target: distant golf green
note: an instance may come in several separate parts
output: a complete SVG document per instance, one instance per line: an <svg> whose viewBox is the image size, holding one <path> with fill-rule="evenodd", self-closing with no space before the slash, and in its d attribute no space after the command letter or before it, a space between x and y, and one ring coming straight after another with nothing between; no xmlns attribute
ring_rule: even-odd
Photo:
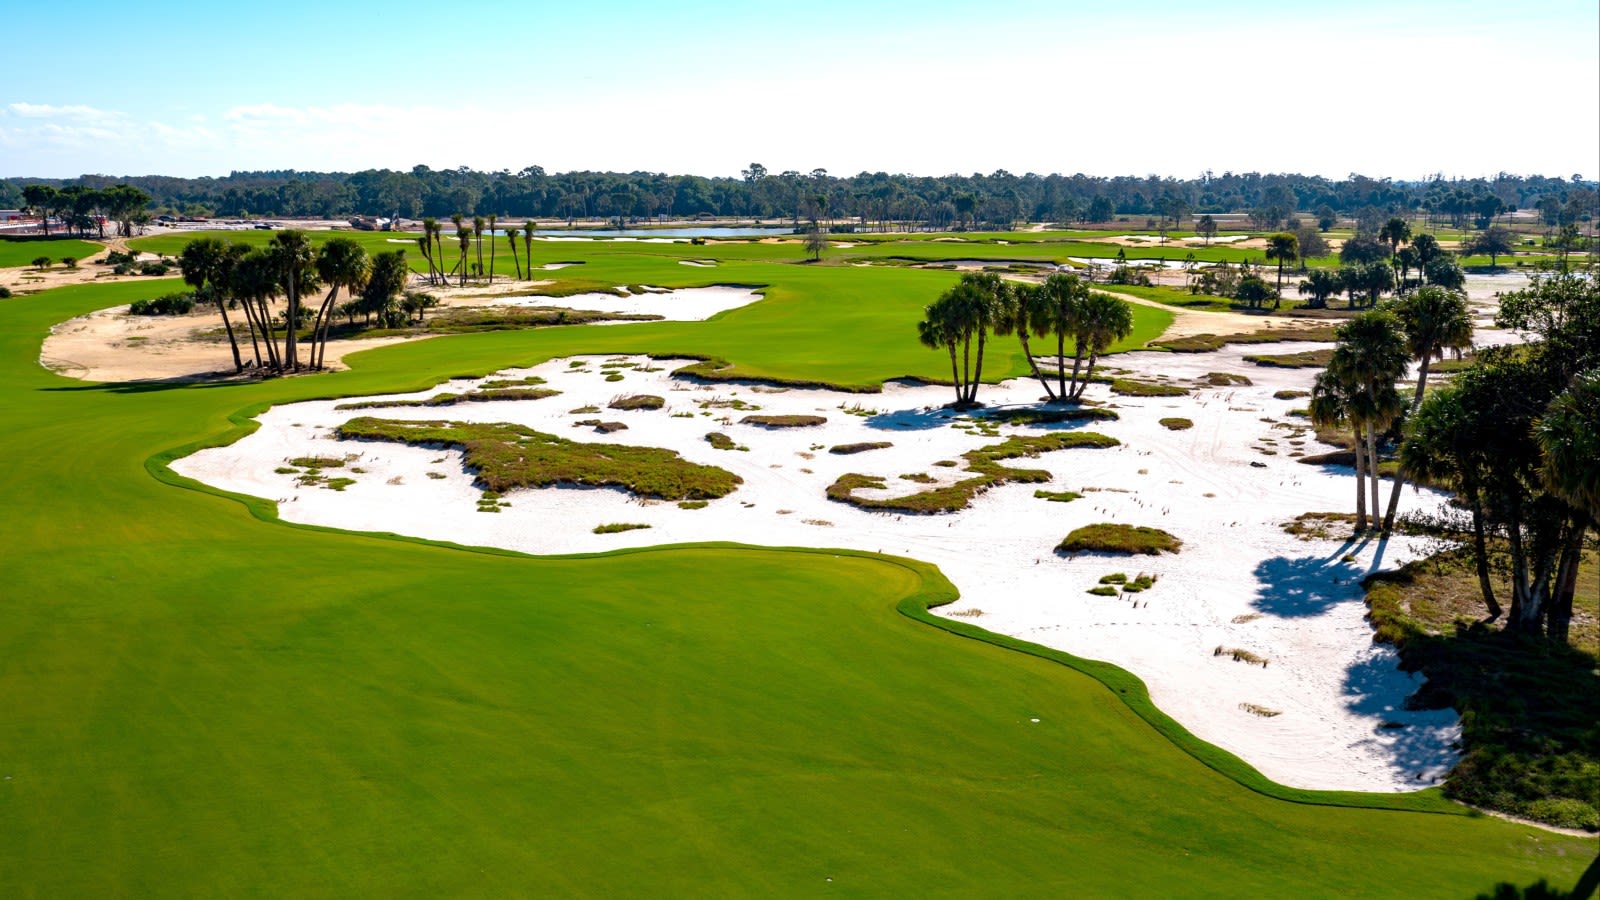
<svg viewBox="0 0 1600 900"><path fill-rule="evenodd" d="M82 261L102 249L102 245L74 239L58 238L25 238L3 237L0 241L0 268L31 266L34 259L41 257L49 257L55 266L60 266L62 258L69 257Z"/></svg>
<svg viewBox="0 0 1600 900"><path fill-rule="evenodd" d="M230 385L85 384L39 367L40 343L55 322L145 295L156 282L69 287L0 302L0 497L4 601L0 637L0 893L6 896L524 894L763 896L835 892L855 896L1471 896L1500 882L1572 884L1594 855L1593 842L1464 815L1433 792L1396 798L1280 789L1154 712L1128 674L927 617L922 607L951 597L950 584L927 565L854 552L702 546L551 560L280 524L272 501L225 496L170 474L163 461L249 429L247 415L277 402L403 390L574 352L651 352L723 357L747 374L868 386L897 375L937 375L944 360L914 342L915 311L954 280L950 273L733 261L723 247L575 245L559 252L589 265L561 272L608 284L765 284L764 301L704 322L500 332L428 340L352 356L352 372ZM1021 353L998 341L996 375L1021 374ZM1153 336L1169 314L1140 307L1137 334ZM707 270L679 266L665 249L725 261Z"/></svg>

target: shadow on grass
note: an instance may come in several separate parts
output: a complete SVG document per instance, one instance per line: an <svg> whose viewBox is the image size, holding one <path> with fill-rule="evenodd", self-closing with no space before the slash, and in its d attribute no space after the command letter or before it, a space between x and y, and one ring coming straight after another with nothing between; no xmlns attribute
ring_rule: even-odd
<svg viewBox="0 0 1600 900"><path fill-rule="evenodd" d="M1461 713L1463 755L1445 786L1446 795L1461 802L1559 826L1592 829L1600 827L1596 798L1600 796L1600 678L1593 655L1540 636L1513 632L1464 617L1431 630L1410 617L1410 604L1429 602L1406 592L1415 577L1412 565L1397 571L1367 578L1368 602L1381 640L1392 641L1400 652L1402 669L1423 674L1427 680L1407 702L1409 709L1454 709Z"/></svg>
<svg viewBox="0 0 1600 900"><path fill-rule="evenodd" d="M1521 888L1509 882L1498 883L1491 891L1477 894L1474 900L1591 900L1600 886L1600 855L1590 864L1571 891L1564 891L1552 886L1544 879Z"/></svg>

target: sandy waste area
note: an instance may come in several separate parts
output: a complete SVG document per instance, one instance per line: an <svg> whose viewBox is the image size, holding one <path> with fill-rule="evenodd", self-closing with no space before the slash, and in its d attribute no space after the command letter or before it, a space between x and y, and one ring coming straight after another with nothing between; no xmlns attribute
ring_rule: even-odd
<svg viewBox="0 0 1600 900"><path fill-rule="evenodd" d="M1198 387L1187 397L1126 399L1093 385L1087 397L1116 409L1121 419L1080 426L1118 438L1117 448L1064 450L1010 464L1051 471L1051 483L1001 485L953 515L908 515L866 511L825 498L825 488L847 471L884 477L892 488L862 496L909 494L927 487L902 474L949 484L966 473L935 464L1015 434L1042 434L1043 426L1002 426L990 437L947 408L950 388L890 383L877 395L696 382L671 376L684 361L611 356L556 360L493 377L540 376L561 394L540 400L339 411L337 400L275 407L260 417L261 429L230 446L205 450L173 463L175 471L219 487L276 500L284 519L360 531L382 531L539 553L565 553L697 541L854 548L912 557L936 564L961 590L960 600L939 610L991 630L1122 666L1146 680L1156 704L1198 736L1237 754L1276 781L1306 788L1404 792L1436 783L1455 761L1459 726L1454 712L1403 709L1419 681L1398 670L1393 650L1373 643L1358 582L1366 574L1427 552L1420 540L1299 539L1282 526L1301 512L1352 510L1355 490L1352 471L1300 464L1289 455L1326 450L1290 411L1306 401L1273 399L1276 390L1308 390L1315 371L1259 368L1241 360L1256 348L1232 347L1210 354L1129 353L1114 357L1110 365L1192 386L1210 371L1240 372L1252 386ZM739 489L699 510L633 496L619 489L557 488L513 490L495 515L477 511L480 494L459 450L337 440L332 429L362 414L389 418L516 422L575 440L669 448L694 462L722 467L743 477ZM1160 556L1060 555L1053 549L1070 530L1099 521L1158 527L1183 539L1181 553ZM304 485L276 469L303 455L345 458L346 466L324 472L355 480L340 491ZM981 388L987 408L1034 404L1042 391L1029 379ZM770 414L823 415L823 426L770 429L739 422L754 410L730 408L734 400ZM1086 593L1109 573L1158 576L1144 593L1105 597ZM662 410L607 410L614 397L650 393L666 399ZM1436 509L1441 496L1407 489L1402 509ZM831 454L832 445L888 440L893 446L852 455ZM647 523L648 529L597 535L591 529L605 523ZM1082 492L1081 499L1059 503L1034 496L1038 490ZM453 381L408 399L468 389L479 381ZM624 422L626 430L603 435L577 421ZM1192 418L1193 428L1173 432L1157 422L1164 417ZM723 432L742 449L716 450L706 433ZM1327 345L1275 344L1275 354ZM1235 660L1234 649L1266 662Z"/></svg>

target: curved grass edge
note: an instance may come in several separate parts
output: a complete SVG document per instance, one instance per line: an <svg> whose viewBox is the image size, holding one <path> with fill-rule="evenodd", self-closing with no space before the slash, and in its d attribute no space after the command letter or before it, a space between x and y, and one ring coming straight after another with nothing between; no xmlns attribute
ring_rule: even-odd
<svg viewBox="0 0 1600 900"><path fill-rule="evenodd" d="M1155 731L1198 762L1247 789L1271 798L1296 804L1482 818L1484 813L1445 798L1440 788L1432 787L1413 792L1392 794L1352 791L1328 791L1289 787L1271 780L1239 757L1194 735L1154 704L1143 681L1134 674L1111 663L1089 659L933 614L932 610L954 601L958 596L952 584L950 593L930 603L928 590L916 592L900 600L896 608L902 615L952 634L1063 665L1100 683ZM950 583L931 564L917 563L934 570L940 580ZM884 557L887 561L908 562L894 557Z"/></svg>
<svg viewBox="0 0 1600 900"><path fill-rule="evenodd" d="M960 591L935 565L914 559L852 549L753 545L730 541L682 543L571 554L533 554L497 547L463 544L388 532L359 531L282 520L275 501L221 489L174 472L169 463L200 450L230 445L260 428L254 417L278 404L267 400L244 406L227 417L233 427L154 454L145 460L144 469L160 483L241 503L254 518L271 525L356 538L380 539L486 555L537 560L579 560L687 550L732 550L856 558L876 561L908 570L922 583L897 602L896 611L910 619L960 637L1056 663L1097 681L1163 738L1206 767L1246 789L1270 798L1305 805L1473 817L1483 817L1485 813L1445 798L1439 787L1403 794L1309 790L1276 783L1237 756L1194 735L1155 705L1142 679L1111 663L1089 659L932 614L932 610L958 600Z"/></svg>

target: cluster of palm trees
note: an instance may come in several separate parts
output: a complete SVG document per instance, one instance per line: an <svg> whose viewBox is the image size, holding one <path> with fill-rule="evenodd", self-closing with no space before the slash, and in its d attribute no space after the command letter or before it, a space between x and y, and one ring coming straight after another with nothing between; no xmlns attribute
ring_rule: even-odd
<svg viewBox="0 0 1600 900"><path fill-rule="evenodd" d="M1492 618L1502 614L1491 578L1489 538L1498 536L1510 598L1507 629L1567 640L1584 537L1600 523L1600 297L1600 283L1592 273L1559 273L1535 278L1528 289L1503 295L1496 325L1530 333L1536 338L1525 345L1492 348L1479 354L1474 364L1427 398L1408 423L1399 455L1402 469L1451 487L1472 520L1472 550L1484 601Z"/></svg>
<svg viewBox="0 0 1600 900"><path fill-rule="evenodd" d="M1336 330L1337 344L1329 364L1314 382L1310 411L1314 424L1329 427L1349 424L1354 434L1357 496L1356 531L1365 531L1369 526L1367 499L1370 484L1371 528L1392 531L1400 494L1407 479L1403 469L1396 473L1386 512L1380 516L1379 437L1393 429L1403 418L1416 412L1424 398L1430 363L1448 350L1459 353L1472 345L1473 325L1467 301L1462 293L1431 284L1403 297L1384 308L1361 313ZM1419 362L1417 386L1409 404L1395 386L1413 361Z"/></svg>
<svg viewBox="0 0 1600 900"><path fill-rule="evenodd" d="M1101 354L1132 331L1132 309L1124 300L1089 289L1089 283L1071 274L1054 274L1040 284L1007 281L992 273L968 273L926 308L917 329L920 342L931 349L945 349L949 356L957 407L976 405L988 335L1016 335L1033 374L1044 387L1047 402L1079 402ZM1056 339L1054 380L1039 366L1028 339L1052 337ZM1069 379L1066 346L1069 338L1074 348Z"/></svg>
<svg viewBox="0 0 1600 900"><path fill-rule="evenodd" d="M369 256L359 243L348 238L332 238L316 248L302 230L277 231L266 247L256 249L210 237L191 240L177 258L186 283L195 290L197 297L216 304L221 313L237 372L251 365L258 371L280 374L324 367L326 347L333 316L337 311L352 318L358 311L386 326L400 325L410 314L432 305L430 297L405 293L410 274L403 249ZM247 363L228 309L236 305L244 312L252 359ZM325 286L328 292L312 306L302 301L305 294ZM310 348L303 361L301 355L301 330L309 325ZM357 299L341 305L337 302L342 289ZM282 311L273 309L282 298ZM404 293L405 303L396 302Z"/></svg>
<svg viewBox="0 0 1600 900"><path fill-rule="evenodd" d="M433 217L422 219L423 232L416 240L428 265L427 281L431 285L448 285L454 278L459 286L466 286L469 277L494 282L496 259L494 236L498 226L498 216L492 213L486 217L476 216L468 223L462 214L454 214L450 218L455 228L458 250L455 264L447 270L443 238L443 226ZM525 221L521 227L511 226L505 229L505 236L514 259L517 278L531 280L533 276L532 247L535 226L532 221ZM483 246L485 233L489 236L490 253L488 269L484 269ZM519 239L523 246L527 263L525 277L522 262L517 253ZM475 247L476 261L471 258Z"/></svg>

